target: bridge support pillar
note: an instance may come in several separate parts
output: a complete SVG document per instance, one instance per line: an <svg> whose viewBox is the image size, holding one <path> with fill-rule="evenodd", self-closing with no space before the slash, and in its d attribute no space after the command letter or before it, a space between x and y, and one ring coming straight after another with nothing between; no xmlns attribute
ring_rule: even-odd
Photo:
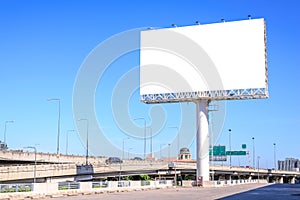
<svg viewBox="0 0 300 200"><path fill-rule="evenodd" d="M290 182L291 184L295 184L295 177L291 177Z"/></svg>
<svg viewBox="0 0 300 200"><path fill-rule="evenodd" d="M248 180L251 181L252 180L252 176L250 175L249 174Z"/></svg>
<svg viewBox="0 0 300 200"><path fill-rule="evenodd" d="M279 177L279 183L283 184L284 180L283 182L283 177Z"/></svg>

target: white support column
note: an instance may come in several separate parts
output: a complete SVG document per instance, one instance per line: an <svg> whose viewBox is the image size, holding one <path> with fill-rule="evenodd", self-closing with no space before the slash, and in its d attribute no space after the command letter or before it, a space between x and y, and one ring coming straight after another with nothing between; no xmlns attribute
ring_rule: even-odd
<svg viewBox="0 0 300 200"><path fill-rule="evenodd" d="M283 178L283 176L279 178L279 183L282 184L284 183Z"/></svg>
<svg viewBox="0 0 300 200"><path fill-rule="evenodd" d="M208 101L204 100L200 100L202 101L196 102L197 116L197 121L196 125L197 131L196 142L197 150L196 154L197 162L197 178L201 176L203 181L209 181L209 136L208 115Z"/></svg>
<svg viewBox="0 0 300 200"><path fill-rule="evenodd" d="M292 177L290 181L290 184L295 184L295 177Z"/></svg>

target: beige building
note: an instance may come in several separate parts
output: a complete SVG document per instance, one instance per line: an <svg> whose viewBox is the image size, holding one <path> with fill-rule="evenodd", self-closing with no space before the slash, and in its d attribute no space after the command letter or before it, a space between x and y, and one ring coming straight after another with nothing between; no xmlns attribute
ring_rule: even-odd
<svg viewBox="0 0 300 200"><path fill-rule="evenodd" d="M182 148L181 147L180 152L178 156L178 160L191 160L191 154L188 148Z"/></svg>

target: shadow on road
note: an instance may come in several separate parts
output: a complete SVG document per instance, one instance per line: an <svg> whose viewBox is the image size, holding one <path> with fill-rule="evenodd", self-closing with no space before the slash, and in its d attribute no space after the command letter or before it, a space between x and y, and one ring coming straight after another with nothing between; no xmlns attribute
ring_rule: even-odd
<svg viewBox="0 0 300 200"><path fill-rule="evenodd" d="M222 198L216 199L219 200L249 200L253 199L258 200L295 200L293 199L298 200L300 199L300 184L273 184L275 185L271 185L263 187L233 195Z"/></svg>

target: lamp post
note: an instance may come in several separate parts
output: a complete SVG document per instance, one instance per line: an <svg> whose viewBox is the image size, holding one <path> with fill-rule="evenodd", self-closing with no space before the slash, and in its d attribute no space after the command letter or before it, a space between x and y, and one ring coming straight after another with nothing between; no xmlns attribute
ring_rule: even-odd
<svg viewBox="0 0 300 200"><path fill-rule="evenodd" d="M88 119L84 119L86 118L82 119L78 119L78 121L86 121L86 126L87 124L86 129L86 136L87 134L86 138L87 136L86 141L86 165L88 165L88 161L89 151L89 145L88 141L89 135L88 128L89 130L89 123Z"/></svg>
<svg viewBox="0 0 300 200"><path fill-rule="evenodd" d="M258 183L259 181L259 164L260 156L257 156L257 161L258 175Z"/></svg>
<svg viewBox="0 0 300 200"><path fill-rule="evenodd" d="M276 143L273 143L274 149L274 170L276 170Z"/></svg>
<svg viewBox="0 0 300 200"><path fill-rule="evenodd" d="M166 144L160 144L160 159L162 159L162 146Z"/></svg>
<svg viewBox="0 0 300 200"><path fill-rule="evenodd" d="M131 139L128 137L125 138L123 138L123 142L122 146L123 144L122 149L122 159L124 159L125 155L124 157L124 152L125 140Z"/></svg>
<svg viewBox="0 0 300 200"><path fill-rule="evenodd" d="M231 167L231 163L232 165L231 160L232 162L231 157L231 129L228 129L229 133L229 141L230 155L230 169Z"/></svg>
<svg viewBox="0 0 300 200"><path fill-rule="evenodd" d="M177 126L173 126L168 128L173 128L177 129L178 134L177 135L177 149L179 153L180 149L180 141L179 128Z"/></svg>
<svg viewBox="0 0 300 200"><path fill-rule="evenodd" d="M70 132L75 132L75 130L68 130L66 136L66 155L68 155L68 136Z"/></svg>
<svg viewBox="0 0 300 200"><path fill-rule="evenodd" d="M59 142L60 138L60 99L58 98L49 98L46 100L51 101L58 101L58 127L57 142L57 154L59 154L59 146L60 140Z"/></svg>
<svg viewBox="0 0 300 200"><path fill-rule="evenodd" d="M3 141L5 145L7 145L6 142L6 137L7 127L7 123L14 123L14 121L12 120L8 120L10 121L5 121L4 135L4 141Z"/></svg>
<svg viewBox="0 0 300 200"><path fill-rule="evenodd" d="M253 155L253 168L255 168L255 148L254 139L256 138L252 137L253 149L253 153L252 151Z"/></svg>
<svg viewBox="0 0 300 200"><path fill-rule="evenodd" d="M153 148L152 141L152 127L151 126L147 128L151 129L150 130L150 150L151 160L153 156L152 146Z"/></svg>
<svg viewBox="0 0 300 200"><path fill-rule="evenodd" d="M170 158L170 144L171 146L170 142L168 145L168 161L169 163L171 159Z"/></svg>
<svg viewBox="0 0 300 200"><path fill-rule="evenodd" d="M133 120L144 120L144 160L146 157L146 122L145 118L136 118Z"/></svg>
<svg viewBox="0 0 300 200"><path fill-rule="evenodd" d="M33 149L35 154L34 169L34 178L33 182L36 183L36 156L37 152L36 147L32 146L23 147L26 149Z"/></svg>
<svg viewBox="0 0 300 200"><path fill-rule="evenodd" d="M130 150L132 150L132 148L129 148L128 151L128 161L130 157Z"/></svg>

